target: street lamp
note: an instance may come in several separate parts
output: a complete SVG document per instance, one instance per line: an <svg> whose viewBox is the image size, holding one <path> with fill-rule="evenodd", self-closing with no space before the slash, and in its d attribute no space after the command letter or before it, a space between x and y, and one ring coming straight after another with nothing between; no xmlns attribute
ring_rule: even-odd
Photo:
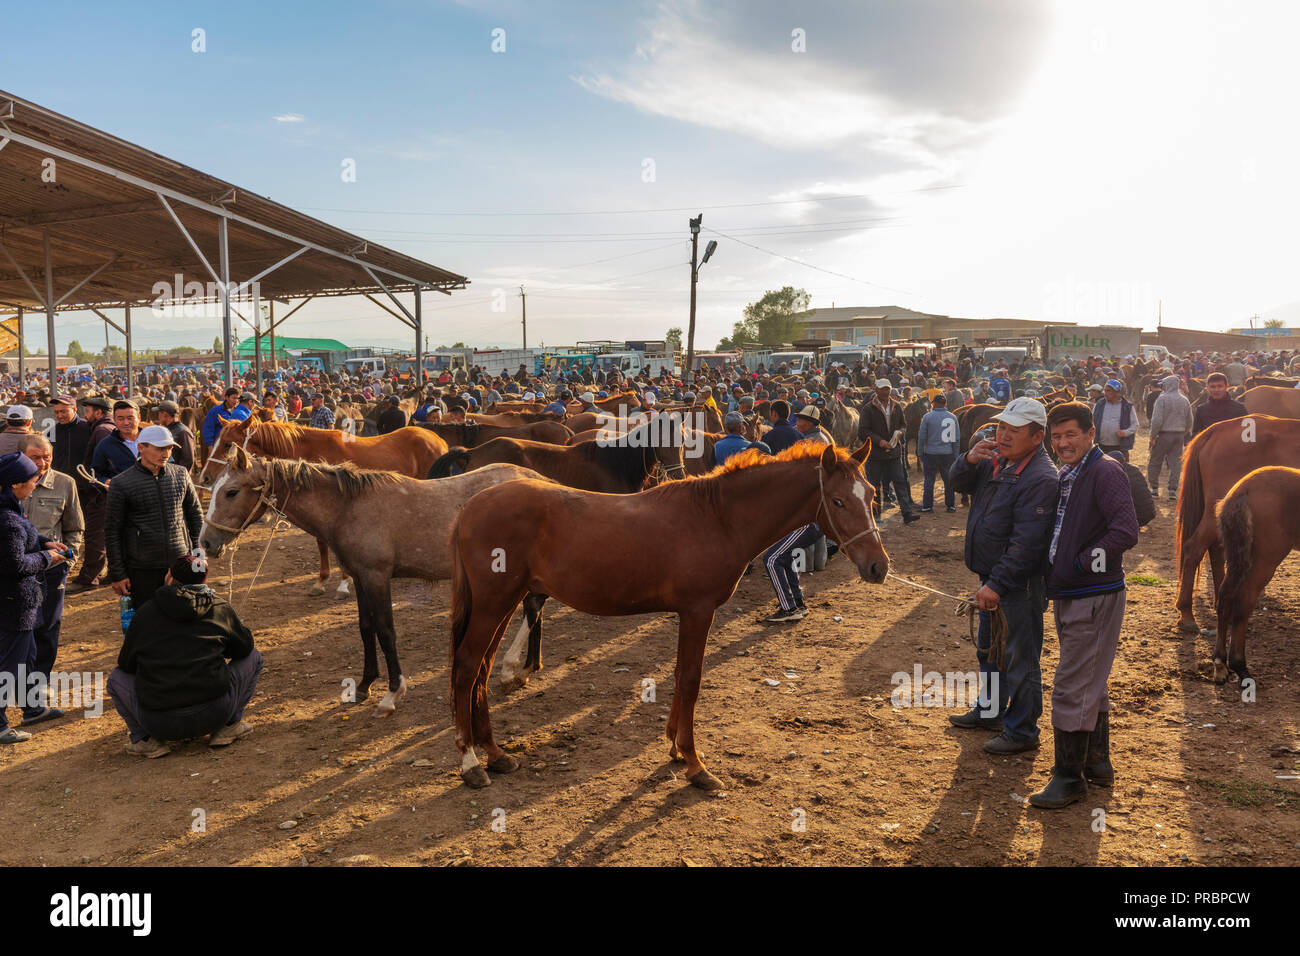
<svg viewBox="0 0 1300 956"><path fill-rule="evenodd" d="M702 262L698 260L698 236L701 230L702 212L697 217L690 219L689 224L692 237L692 248L690 306L687 348L685 361L684 378L688 381L693 368L696 309L696 290L699 266L708 262L717 247L717 240L708 241Z"/></svg>

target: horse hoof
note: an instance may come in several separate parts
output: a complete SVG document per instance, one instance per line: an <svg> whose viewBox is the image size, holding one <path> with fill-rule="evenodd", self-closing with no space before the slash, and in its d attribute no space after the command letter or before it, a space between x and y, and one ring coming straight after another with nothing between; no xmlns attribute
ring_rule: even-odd
<svg viewBox="0 0 1300 956"><path fill-rule="evenodd" d="M343 581L339 585L334 595L335 599L344 599L351 596L347 581Z"/></svg>
<svg viewBox="0 0 1300 956"><path fill-rule="evenodd" d="M491 781L485 770L480 766L475 766L462 772L461 776L464 782L470 787L476 789L481 789L490 785Z"/></svg>
<svg viewBox="0 0 1300 956"><path fill-rule="evenodd" d="M325 588L318 580L308 591L308 596L322 596L325 592Z"/></svg>
<svg viewBox="0 0 1300 956"><path fill-rule="evenodd" d="M693 785L705 791L717 791L724 788L724 784L716 777L706 769L701 769L700 771L688 777L688 781Z"/></svg>
<svg viewBox="0 0 1300 956"><path fill-rule="evenodd" d="M1227 667L1220 662L1215 662L1214 667L1214 671L1213 682L1217 685L1222 685L1227 682L1229 675Z"/></svg>
<svg viewBox="0 0 1300 956"><path fill-rule="evenodd" d="M500 682L500 689L503 694L508 694L525 687L527 683L527 677L520 675L508 679Z"/></svg>
<svg viewBox="0 0 1300 956"><path fill-rule="evenodd" d="M504 753L488 764L488 769L498 773L508 774L518 770L520 766L519 760L510 754Z"/></svg>
<svg viewBox="0 0 1300 956"><path fill-rule="evenodd" d="M1179 623L1179 630L1184 633L1188 633L1195 634L1199 632L1199 628L1193 619L1193 621L1181 620Z"/></svg>

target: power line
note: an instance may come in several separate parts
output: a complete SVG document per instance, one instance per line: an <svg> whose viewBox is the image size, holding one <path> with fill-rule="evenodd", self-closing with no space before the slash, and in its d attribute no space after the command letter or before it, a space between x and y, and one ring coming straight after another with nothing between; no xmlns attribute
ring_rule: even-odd
<svg viewBox="0 0 1300 956"><path fill-rule="evenodd" d="M667 207L656 209L628 209L573 211L483 212L409 211L369 210L303 206L296 207L308 211L372 215L474 217L504 217L622 215L635 215L738 208L742 208L874 198L875 196L934 191L962 188L966 185L959 183L880 192L869 194L851 194L832 196L823 196L798 199L719 204L697 204L680 207Z"/></svg>
<svg viewBox="0 0 1300 956"><path fill-rule="evenodd" d="M365 230L369 234L399 236L454 237L464 237L496 240L558 238L602 238L621 237L664 238L673 233L662 230L646 232L611 232L503 233L451 232L433 232L418 230L399 230L378 228ZM903 217L870 217L802 223L787 223L759 226L736 226L735 231L743 233L758 232L803 230L823 226L850 225L854 226L874 223L903 221Z"/></svg>
<svg viewBox="0 0 1300 956"><path fill-rule="evenodd" d="M765 249L705 226L707 231L739 243L748 247L764 253L811 269L855 282L909 296L916 296L916 294L905 290L898 289L823 268L801 260Z"/></svg>

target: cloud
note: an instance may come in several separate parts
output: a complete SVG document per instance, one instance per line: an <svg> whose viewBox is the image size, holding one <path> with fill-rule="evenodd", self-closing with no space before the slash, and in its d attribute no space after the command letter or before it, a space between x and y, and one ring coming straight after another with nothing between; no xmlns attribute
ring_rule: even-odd
<svg viewBox="0 0 1300 956"><path fill-rule="evenodd" d="M274 121L278 123L304 123L306 119L303 115L295 113L283 113L273 117Z"/></svg>
<svg viewBox="0 0 1300 956"><path fill-rule="evenodd" d="M984 140L998 118L989 101L971 105L959 92L964 84L988 88L989 98L1001 99L1008 84L996 85L989 76L1021 75L1014 65L992 62L980 70L967 53L967 75L954 75L951 64L944 67L945 82L928 76L928 95L920 99L898 82L898 71L886 68L889 61L908 60L911 76L919 80L936 47L948 49L941 35L927 31L925 22L887 23L891 56L868 68L871 44L880 44L880 21L898 18L886 8L869 9L856 23L819 26L817 10L802 10L794 17L775 7L753 18L754 8L713 8L707 13L693 0L666 0L658 6L631 58L574 75L571 79L590 93L635 107L642 112L731 133L798 154L838 151L895 168L920 166L948 171L953 159ZM807 26L808 52L793 52L791 32ZM858 49L844 42L845 33L862 37ZM971 36L963 48L978 46L980 36Z"/></svg>

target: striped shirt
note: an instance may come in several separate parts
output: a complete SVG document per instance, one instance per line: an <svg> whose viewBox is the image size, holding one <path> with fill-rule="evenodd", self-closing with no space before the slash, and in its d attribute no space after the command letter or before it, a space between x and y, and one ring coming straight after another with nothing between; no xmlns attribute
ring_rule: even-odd
<svg viewBox="0 0 1300 956"><path fill-rule="evenodd" d="M1098 456L1102 454L1100 448L1094 445L1090 450L1079 462L1072 466L1062 466L1059 473L1060 489L1055 523L1049 551L1049 561L1055 561L1058 542L1072 486L1074 482L1092 461Z"/></svg>

